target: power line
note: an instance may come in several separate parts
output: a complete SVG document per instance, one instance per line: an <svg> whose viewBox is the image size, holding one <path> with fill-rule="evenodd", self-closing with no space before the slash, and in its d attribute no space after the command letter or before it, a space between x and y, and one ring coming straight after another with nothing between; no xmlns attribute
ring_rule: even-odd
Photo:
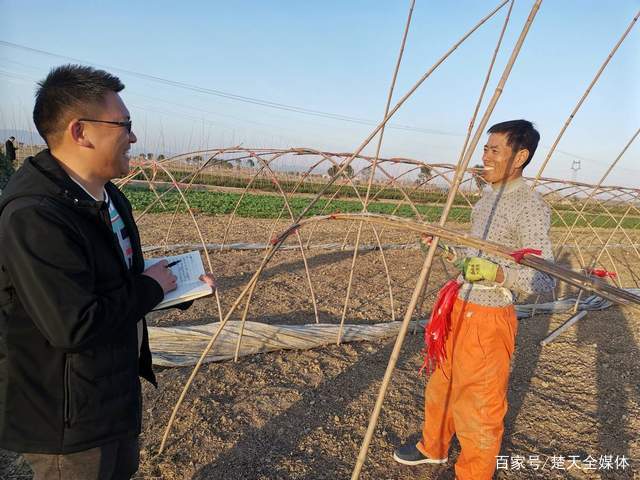
<svg viewBox="0 0 640 480"><path fill-rule="evenodd" d="M365 119L303 108L235 94L207 88L116 67L98 64L14 43L0 40L0 45L62 59L78 63L92 65L111 70L115 70L143 79L197 92L221 97L246 103L313 116L366 125L375 126L377 122ZM461 136L460 134L391 123L387 123L388 128L422 133L452 136ZM206 113L230 117L232 116L209 111L196 107L178 104L164 100L146 96L147 98ZM33 80L26 76L13 72L0 70L0 75L19 80ZM597 163L595 160L557 149L557 152L577 159ZM4 60L24 66L26 65L8 59ZM197 118L180 113L185 118L195 119ZM572 167L573 176L577 176L577 170ZM637 170L625 168L630 171L637 172ZM146 110L151 109L143 107L137 107ZM139 96L145 97L145 95L135 93ZM254 121L248 123L260 124ZM544 148L548 146L540 145ZM241 119L236 120L245 121Z"/></svg>
<svg viewBox="0 0 640 480"><path fill-rule="evenodd" d="M241 102L279 110L342 121L372 126L376 126L378 122L366 119L299 107L241 95L204 87L121 68L89 62L79 59L6 41L0 39L0 45L12 48L62 59L82 64L94 65L98 67L121 72L142 79L196 92L220 97ZM416 127L391 123L387 123L388 128L431 134L454 136L461 136L456 133Z"/></svg>
<svg viewBox="0 0 640 480"><path fill-rule="evenodd" d="M220 116L241 122L243 124L249 124L270 129L276 128L275 126L242 118L227 114L224 114L188 105L181 104L164 99L148 96L140 93L135 90L128 90L131 96L163 103L185 109L192 110L210 115ZM194 116L186 113L168 109L161 109L155 105L152 107L144 106L134 103L128 103L130 106L143 111L162 114L173 117L181 117L197 123L204 122L217 128L233 129L234 127L228 126L221 122ZM4 76L14 79L19 80L24 84L32 84L38 81L36 78L18 73L5 71L0 68L0 77ZM20 63L9 60L0 58L0 62L7 61L14 63ZM283 127L277 127L281 132ZM19 65L30 67L27 65L21 64ZM257 133L264 134L264 131ZM296 144L301 142L292 142ZM300 143L307 143L306 141Z"/></svg>

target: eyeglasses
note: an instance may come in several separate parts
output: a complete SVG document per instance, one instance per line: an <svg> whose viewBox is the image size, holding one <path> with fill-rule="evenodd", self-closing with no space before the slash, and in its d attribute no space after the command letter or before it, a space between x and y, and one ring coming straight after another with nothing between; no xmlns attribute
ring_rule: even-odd
<svg viewBox="0 0 640 480"><path fill-rule="evenodd" d="M102 120L90 119L81 118L77 120L79 121L99 123L110 124L119 126L124 127L126 128L128 133L130 134L132 129L132 122L131 120L123 121L106 121Z"/></svg>

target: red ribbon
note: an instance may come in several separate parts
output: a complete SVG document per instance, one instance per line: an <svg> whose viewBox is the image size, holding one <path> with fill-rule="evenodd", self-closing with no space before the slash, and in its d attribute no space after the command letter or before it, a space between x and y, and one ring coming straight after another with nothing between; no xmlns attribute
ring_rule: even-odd
<svg viewBox="0 0 640 480"><path fill-rule="evenodd" d="M525 255L530 254L537 255L541 255L542 251L538 249L525 248L523 249L517 250L510 253L510 255L515 259L516 263L520 263Z"/></svg>
<svg viewBox="0 0 640 480"><path fill-rule="evenodd" d="M434 304L429 323L425 328L425 349L423 350L424 358L423 364L419 371L419 375L426 368L429 374L434 371L442 362L446 357L445 344L450 329L451 319L451 313L461 284L457 280L453 279L448 281L439 292L436 300Z"/></svg>
<svg viewBox="0 0 640 480"><path fill-rule="evenodd" d="M591 269L587 268L586 270L585 268L586 273L594 275L600 278L603 278L608 277L612 279L616 278L617 276L616 272L604 270L605 269Z"/></svg>

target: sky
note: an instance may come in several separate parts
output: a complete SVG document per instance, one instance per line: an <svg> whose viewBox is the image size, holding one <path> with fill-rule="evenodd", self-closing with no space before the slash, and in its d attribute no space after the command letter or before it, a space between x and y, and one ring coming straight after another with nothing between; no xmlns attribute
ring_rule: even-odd
<svg viewBox="0 0 640 480"><path fill-rule="evenodd" d="M382 118L411 1L326 0L321 2L237 0L200 2L138 1L0 1L0 131L35 131L31 118L36 83L53 67L67 63L81 63L102 68L120 77L126 87L121 94L131 113L138 141L135 151L171 154L237 145L248 147L305 147L339 152L354 151ZM565 122L606 58L640 8L639 0L544 0L489 123L522 117L534 122L542 137L537 153L524 174L535 175ZM456 163L507 11L508 4L449 56L395 114L385 132L381 156L403 156L436 163ZM640 25L635 26L614 56L562 138L543 175L596 183L640 126ZM417 0L393 97L392 106L460 38L499 3L485 0L431 1ZM485 110L533 4L533 0L516 0L481 111ZM635 141L605 183L640 187L640 146ZM479 163L484 135L471 163ZM576 173L570 168L578 159L581 168ZM364 152L375 152L375 140Z"/></svg>

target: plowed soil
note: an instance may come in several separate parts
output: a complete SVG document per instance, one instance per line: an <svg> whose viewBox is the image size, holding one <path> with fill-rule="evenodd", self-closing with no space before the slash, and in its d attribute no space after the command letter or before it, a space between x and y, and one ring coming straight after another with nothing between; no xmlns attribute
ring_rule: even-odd
<svg viewBox="0 0 640 480"><path fill-rule="evenodd" d="M141 462L138 479L345 479L351 476L395 339L377 342L334 345L307 351L282 351L202 366L178 414L164 454L156 456L169 416L192 369L188 368L158 369L159 389L145 383ZM519 479L556 478L640 479L640 312L631 308L613 307L601 312L591 312L549 345L542 347L538 343L571 314L542 315L520 321L508 397L509 407L501 453L510 467L498 470L498 477ZM353 253L334 249L309 249L305 259L296 250L279 252L263 273L248 312L248 319L270 323L302 324L316 321L304 262L307 262L320 322L340 323ZM391 455L397 445L416 439L421 427L425 378L418 376L423 338L420 331L405 340L362 473L361 479L454 479L453 467L460 448L454 439L448 465L409 467L394 463ZM359 254L345 321L371 323L392 320L384 263L379 250ZM263 251L211 252L211 267L218 280L222 312L227 311L262 260ZM417 248L384 251L393 290L394 314L401 320L410 298L425 255ZM188 311L153 314L149 324L162 326L217 322L219 309L213 297L196 302ZM226 241L266 241L273 235L270 221L238 220L232 225ZM155 214L139 221L145 245L160 245L172 216ZM319 224L311 243L342 243L348 232L352 243L358 226ZM0 478L31 478L30 470L17 454L0 451ZM167 239L170 244L198 242L191 220L182 214ZM199 223L206 242L221 243L228 218L201 218ZM436 289L454 273L437 260L428 290ZM402 232L384 232L382 243L415 242L416 238ZM365 226L365 245L376 242L369 227ZM421 310L428 312L434 296L429 293ZM301 237L305 244L309 230L302 230ZM579 468L570 462L571 457L582 462ZM612 456L613 464L608 468L605 456ZM536 455L540 460L540 469L534 470ZM239 320L244 303L233 318ZM629 464L622 468L622 456ZM524 465L516 470L521 457ZM295 237L287 242L296 245Z"/></svg>

